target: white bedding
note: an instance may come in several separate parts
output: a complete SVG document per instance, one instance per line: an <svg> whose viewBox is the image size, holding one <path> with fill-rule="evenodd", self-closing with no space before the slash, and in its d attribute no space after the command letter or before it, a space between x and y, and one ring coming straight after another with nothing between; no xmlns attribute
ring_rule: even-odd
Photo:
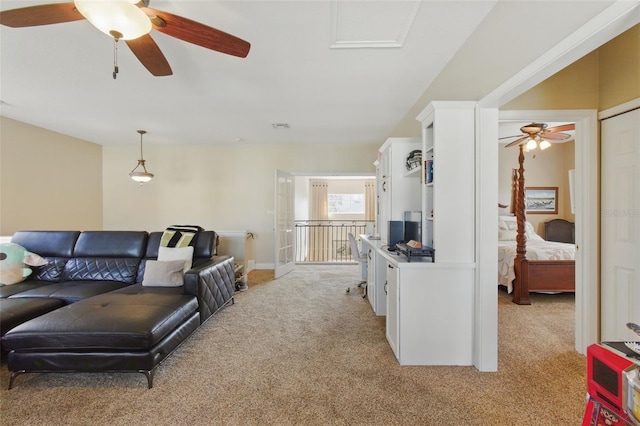
<svg viewBox="0 0 640 426"><path fill-rule="evenodd" d="M498 266L498 284L506 286L510 294L513 289L512 281L515 279L514 264L514 260L516 256L516 244L514 231L515 229L515 217L509 216L499 216ZM575 244L570 244L546 241L535 233L531 224L528 221L525 226L525 233L527 238L526 249L526 258L532 260L575 260Z"/></svg>

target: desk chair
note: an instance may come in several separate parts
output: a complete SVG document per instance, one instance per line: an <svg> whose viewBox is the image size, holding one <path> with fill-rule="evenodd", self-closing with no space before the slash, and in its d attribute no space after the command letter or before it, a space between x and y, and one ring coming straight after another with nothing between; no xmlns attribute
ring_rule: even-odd
<svg viewBox="0 0 640 426"><path fill-rule="evenodd" d="M363 297L364 299L367 295L367 254L359 250L357 242L353 234L349 232L348 236L352 255L354 259L360 263L361 269L361 281L357 284L356 288L364 288ZM350 293L351 289L350 286L345 292Z"/></svg>

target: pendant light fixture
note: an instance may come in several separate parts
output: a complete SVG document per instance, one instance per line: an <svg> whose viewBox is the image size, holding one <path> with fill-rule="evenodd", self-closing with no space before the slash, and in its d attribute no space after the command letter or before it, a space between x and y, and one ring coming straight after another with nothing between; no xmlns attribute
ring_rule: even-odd
<svg viewBox="0 0 640 426"><path fill-rule="evenodd" d="M134 181L139 182L141 186L144 182L149 182L154 176L153 174L148 172L145 165L145 161L143 157L143 142L142 144L143 135L147 133L145 130L136 130L140 135L140 158L136 167L128 174ZM139 170L140 166L142 170Z"/></svg>

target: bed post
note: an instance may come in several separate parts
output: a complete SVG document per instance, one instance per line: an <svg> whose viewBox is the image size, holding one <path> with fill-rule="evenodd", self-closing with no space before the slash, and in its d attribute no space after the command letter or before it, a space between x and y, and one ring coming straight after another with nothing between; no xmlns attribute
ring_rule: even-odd
<svg viewBox="0 0 640 426"><path fill-rule="evenodd" d="M524 155L524 144L519 144L519 168L517 174L517 184L518 182L516 201L516 208L517 232L516 239L517 247L516 256L514 260L514 269L516 277L514 288L513 302L520 305L530 305L528 279L527 281L528 271L528 267L526 257L526 248L525 225L526 220L525 201Z"/></svg>

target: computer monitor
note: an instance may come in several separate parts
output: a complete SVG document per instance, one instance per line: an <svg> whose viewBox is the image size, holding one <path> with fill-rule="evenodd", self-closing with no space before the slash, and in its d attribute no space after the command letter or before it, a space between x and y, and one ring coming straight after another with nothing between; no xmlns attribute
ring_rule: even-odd
<svg viewBox="0 0 640 426"><path fill-rule="evenodd" d="M414 240L420 242L422 241L421 232L421 222L413 221L404 221L404 241Z"/></svg>
<svg viewBox="0 0 640 426"><path fill-rule="evenodd" d="M394 248L397 243L403 241L404 225L403 221L389 221L388 224L389 229L388 238L388 244L389 248Z"/></svg>

